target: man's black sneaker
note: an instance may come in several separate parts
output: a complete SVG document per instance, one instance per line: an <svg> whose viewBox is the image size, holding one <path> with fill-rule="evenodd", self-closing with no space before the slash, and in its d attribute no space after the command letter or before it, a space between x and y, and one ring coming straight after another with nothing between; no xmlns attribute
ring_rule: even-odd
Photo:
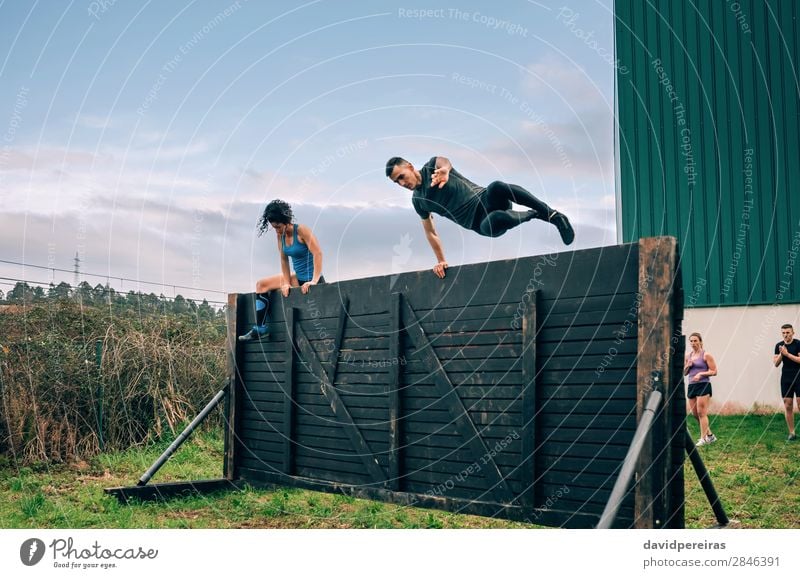
<svg viewBox="0 0 800 578"><path fill-rule="evenodd" d="M265 326L253 326L251 330L244 334L238 337L238 340L244 342L249 341L253 341L258 340L267 335L268 335L268 328Z"/></svg>
<svg viewBox="0 0 800 578"><path fill-rule="evenodd" d="M563 214L555 210L549 217L549 222L556 226L565 245L570 245L574 239L574 231L567 217Z"/></svg>

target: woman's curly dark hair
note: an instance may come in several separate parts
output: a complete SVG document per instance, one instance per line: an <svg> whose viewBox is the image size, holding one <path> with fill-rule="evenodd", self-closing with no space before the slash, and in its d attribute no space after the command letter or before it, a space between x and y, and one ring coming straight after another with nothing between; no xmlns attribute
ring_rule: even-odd
<svg viewBox="0 0 800 578"><path fill-rule="evenodd" d="M290 205L284 201L279 199L275 199L266 206L258 224L259 237L269 228L269 222L284 224L291 224L293 220L294 216Z"/></svg>

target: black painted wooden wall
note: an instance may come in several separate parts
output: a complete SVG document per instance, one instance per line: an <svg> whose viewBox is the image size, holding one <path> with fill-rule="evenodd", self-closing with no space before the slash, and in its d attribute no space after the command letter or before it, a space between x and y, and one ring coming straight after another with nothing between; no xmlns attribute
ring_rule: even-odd
<svg viewBox="0 0 800 578"><path fill-rule="evenodd" d="M637 424L637 384L638 316L643 297L638 243L450 268L444 281L427 271L314 286L308 296L294 289L288 298L274 297L271 310L271 335L262 341L236 344L232 362L236 385L229 412L233 416L226 475L255 483L268 482L351 494L403 503L568 527L592 527L603 510ZM254 322L253 295L232 296L238 335ZM633 489L620 510L619 527L637 525ZM670 410L679 421L684 415L682 390L670 399ZM667 305L667 318L679 329L681 310ZM683 526L682 511L672 511L670 526ZM677 472L681 462L675 458L668 467ZM672 490L682 503L682 488Z"/></svg>

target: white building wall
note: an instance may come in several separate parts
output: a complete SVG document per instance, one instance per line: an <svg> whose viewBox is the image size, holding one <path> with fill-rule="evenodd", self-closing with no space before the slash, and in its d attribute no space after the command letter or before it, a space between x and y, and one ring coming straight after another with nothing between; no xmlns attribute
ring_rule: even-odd
<svg viewBox="0 0 800 578"><path fill-rule="evenodd" d="M683 332L687 337L693 332L699 332L702 336L705 350L714 356L718 367L718 376L712 378L713 391L711 413L732 413L752 410L755 404L782 409L779 381L780 369L773 366L771 361L775 344L781 340L780 326L787 322L794 326L796 338L800 339L800 304L776 305L761 306L704 308L687 308L684 315Z"/></svg>

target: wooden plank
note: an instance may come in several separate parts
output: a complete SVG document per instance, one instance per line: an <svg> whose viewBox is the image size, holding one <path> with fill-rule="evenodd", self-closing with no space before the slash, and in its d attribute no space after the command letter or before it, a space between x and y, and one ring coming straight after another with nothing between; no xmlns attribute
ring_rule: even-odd
<svg viewBox="0 0 800 578"><path fill-rule="evenodd" d="M539 348L539 355L546 358L553 356L567 356L572 357L577 356L598 355L602 356L611 355L617 356L622 355L634 355L637 351L636 342L635 338L627 339L620 341L612 338L604 339L597 338L597 339L582 341L560 341L556 342L540 343Z"/></svg>
<svg viewBox="0 0 800 578"><path fill-rule="evenodd" d="M446 307L438 305L433 309L421 308L415 309L418 317L421 321L430 323L475 320L484 320L490 318L505 318L512 319L515 312L516 312L518 303L516 301L507 303L501 302L494 303L487 305L461 305L454 307Z"/></svg>
<svg viewBox="0 0 800 578"><path fill-rule="evenodd" d="M496 373L484 382L467 379L463 376L476 374L448 373L462 400L473 402L477 400L521 400L522 373L518 371L511 375L505 384L498 376L503 374ZM433 380L424 380L415 376L404 374L402 383L405 400L417 400L421 403L428 403L432 400L438 400Z"/></svg>
<svg viewBox="0 0 800 578"><path fill-rule="evenodd" d="M616 291L609 294L595 294L587 295L576 298L565 298L560 296L555 299L539 299L537 303L537 315L543 320L551 315L576 312L581 314L596 311L618 310L630 308L636 297L636 292L622 292Z"/></svg>
<svg viewBox="0 0 800 578"><path fill-rule="evenodd" d="M379 386L383 386L383 391L388 391L388 383L390 378L387 370L382 372L377 370L369 373L338 373L336 387L340 391L349 391L353 393L357 393ZM305 367L298 367L296 380L298 384L303 383L309 383L313 384L318 382L313 372L311 372Z"/></svg>
<svg viewBox="0 0 800 578"><path fill-rule="evenodd" d="M435 434L416 432L405 432L402 438L403 445L408 452L412 448L418 448L420 452L435 452L430 454L431 459L436 459L436 452L440 452L440 457L448 455L452 452L470 451L469 444L457 435ZM522 445L520 440L516 440L512 439L502 451L503 455L514 455L517 462L521 457ZM502 439L507 439L503 438L495 438L487 441L493 444ZM474 461L474 456L470 458L461 456L464 461Z"/></svg>
<svg viewBox="0 0 800 578"><path fill-rule="evenodd" d="M427 349L428 354L425 358L442 398L450 399L449 411L452 422L460 434L468 441L476 460L486 457L487 461L485 474L492 487L492 494L498 502L512 504L514 497L479 433L473 421L469 416L465 408L440 362L431 349ZM418 351L423 350L430 347L429 342L407 298L403 298L402 303L402 309L406 317L405 330Z"/></svg>
<svg viewBox="0 0 800 578"><path fill-rule="evenodd" d="M593 473L603 475L613 475L621 468L622 460L596 458L588 458L572 457L563 455L557 456L543 455L539 456L540 460L539 467L541 471L558 471L580 473Z"/></svg>
<svg viewBox="0 0 800 578"><path fill-rule="evenodd" d="M571 457L588 458L599 458L622 461L626 454L626 449L624 446L601 443L594 444L586 443L576 443L549 441L538 446L538 452L543 456L562 456L566 455Z"/></svg>
<svg viewBox="0 0 800 578"><path fill-rule="evenodd" d="M455 372L460 373L467 372L472 373L506 371L521 371L521 360L508 358L504 359L490 359L460 359L444 361L439 363L449 372ZM412 359L408 353L406 356L407 363L404 369L404 373L421 373L425 374L425 362L421 359Z"/></svg>
<svg viewBox="0 0 800 578"><path fill-rule="evenodd" d="M622 384L636 388L636 366L618 369L608 368L601 372L597 367L587 368L578 367L566 370L558 370L542 368L539 373L539 383L540 387L570 385L593 386L608 385L618 385Z"/></svg>
<svg viewBox="0 0 800 578"><path fill-rule="evenodd" d="M642 297L638 313L637 422L640 418L648 396L654 387L653 376L656 372L661 375L660 386L664 394L664 384L671 384L671 361L675 351L670 352L673 329L673 294L677 261L677 241L670 237L643 238L639 242L639 291ZM666 442L665 433L671 431L668 419L670 411L660 411L637 464L636 503L636 528L662 528L666 514L666 495L663 490L669 487L666 463L672 463L671 445Z"/></svg>
<svg viewBox="0 0 800 578"><path fill-rule="evenodd" d="M362 483L371 481L369 475L364 471L364 467L360 457L356 456L350 457L341 455L327 456L319 452L314 452L302 449L298 449L298 454L296 458L298 471L308 469L322 470L347 474L359 477Z"/></svg>
<svg viewBox="0 0 800 578"><path fill-rule="evenodd" d="M390 389L388 397L389 415L389 430L390 450L388 464L388 477L386 488L398 492L401 488L401 465L402 461L400 441L401 433L400 415L402 411L401 406L402 399L400 393L401 389L400 366L399 362L390 367ZM401 360L401 319L402 293L391 293L389 308L391 334L389 355L392 360Z"/></svg>
<svg viewBox="0 0 800 578"><path fill-rule="evenodd" d="M275 441L268 441L259 439L255 437L252 437L242 442L242 449L249 449L254 452L261 452L261 451L276 455L280 463L282 463L283 457L283 443Z"/></svg>
<svg viewBox="0 0 800 578"><path fill-rule="evenodd" d="M291 476L294 472L294 461L292 440L294 439L295 421L294 417L295 393L295 309L291 307L285 311L285 323L287 338L285 345L284 378L282 385L283 403L283 427L282 431L284 442L283 472Z"/></svg>
<svg viewBox="0 0 800 578"><path fill-rule="evenodd" d="M470 411L465 408L466 414L470 417L472 422L477 426L505 426L518 429L522 427L522 415L518 413L479 411ZM419 410L404 414L404 421L423 421L430 424L449 424L452 420L452 413L446 404L448 400L444 399L441 405L442 409L434 410Z"/></svg>
<svg viewBox="0 0 800 578"><path fill-rule="evenodd" d="M619 415L605 416L597 414L591 415L582 415L569 413L561 414L547 413L541 414L537 417L540 421L539 428L543 435L546 430L562 428L570 428L590 430L608 430L612 431L621 430L634 431L636 427L636 416L633 414L621 416Z"/></svg>
<svg viewBox="0 0 800 578"><path fill-rule="evenodd" d="M477 319L462 319L445 322L421 322L420 326L429 338L430 343L435 343L437 337L441 334L456 334L468 332L491 332L490 335L502 336L505 332L509 332L514 330L512 326L513 317L503 317L501 318Z"/></svg>
<svg viewBox="0 0 800 578"><path fill-rule="evenodd" d="M282 407L285 395L280 391L267 391L248 389L243 392L242 396L254 403L263 404L271 404L276 407Z"/></svg>
<svg viewBox="0 0 800 578"><path fill-rule="evenodd" d="M283 452L274 453L269 450L264 450L250 445L240 447L240 459L248 458L262 462L269 468L281 469L283 466Z"/></svg>
<svg viewBox="0 0 800 578"><path fill-rule="evenodd" d="M451 333L439 333L435 337L431 337L431 343L437 347L455 347L496 345L501 343L508 345L521 345L522 341L522 336L520 331L505 329L501 330L492 330L470 331Z"/></svg>
<svg viewBox="0 0 800 578"><path fill-rule="evenodd" d="M239 409L241 418L245 420L262 420L273 424L277 427L284 425L284 415L282 411L263 411L249 404L245 401L241 401Z"/></svg>
<svg viewBox="0 0 800 578"><path fill-rule="evenodd" d="M474 463L474 458L469 449L460 444L450 448L444 448L433 444L421 443L411 444L404 448L404 453L406 457L429 462L434 462L440 460L463 463ZM520 461L521 454L519 450L521 445L517 444L516 448L507 448L495 455L495 460L499 465L505 468L516 468Z"/></svg>
<svg viewBox="0 0 800 578"><path fill-rule="evenodd" d="M230 480L237 478L236 466L237 444L237 405L238 395L241 388L241 381L238 374L237 357L238 316L239 312L237 306L239 295L235 293L228 294L226 313L226 351L228 390L225 401L224 411L225 415L225 424L223 470L223 478Z"/></svg>
<svg viewBox="0 0 800 578"><path fill-rule="evenodd" d="M240 367L240 371L244 387L248 389L259 384L270 384L282 382L286 377L284 373L285 365L285 360L282 360L280 364L272 365L262 365L248 364Z"/></svg>
<svg viewBox="0 0 800 578"><path fill-rule="evenodd" d="M551 384L538 386L539 400L564 400L568 399L575 400L608 400L623 401L636 405L636 383L632 383L619 383L610 385L600 384L571 384L567 383L555 385Z"/></svg>
<svg viewBox="0 0 800 578"><path fill-rule="evenodd" d="M474 487L487 488L487 482L483 473L483 462L469 459L464 460L444 459L421 459L408 456L405 461L405 466L408 476L413 478L414 474L421 472L444 475L441 479L445 480L449 477L456 477L455 482L461 482L460 478L473 477L480 482ZM515 464L502 467L505 481L521 489L521 474ZM515 493L519 493L519 489L515 489Z"/></svg>
<svg viewBox="0 0 800 578"><path fill-rule="evenodd" d="M593 415L597 415L601 414L605 416L615 415L620 416L636 416L636 400L632 399L616 401L612 398L602 399L594 399L590 400L578 398L576 399L557 399L541 400L539 406L541 412L556 414Z"/></svg>
<svg viewBox="0 0 800 578"><path fill-rule="evenodd" d="M247 443L254 440L269 442L283 446L283 439L279 431L275 430L270 430L256 427L252 427L248 424L243 424L241 431L242 439Z"/></svg>
<svg viewBox="0 0 800 578"><path fill-rule="evenodd" d="M389 422L389 410L385 408L368 408L347 406L350 414L353 419L359 426L374 425L383 426L384 430ZM331 414L330 405L303 404L298 406L297 413L319 417L322 419L336 423L336 418Z"/></svg>
<svg viewBox="0 0 800 578"><path fill-rule="evenodd" d="M310 425L303 425L298 431L298 443L313 446L317 437L323 437L340 440L345 444L350 444L349 439L340 426L330 427L308 424ZM362 430L362 435L371 447L375 446L377 452L378 444L383 444L388 445L388 437L386 431L368 430Z"/></svg>
<svg viewBox="0 0 800 578"><path fill-rule="evenodd" d="M626 452L633 436L633 431L630 429L622 429L616 428L610 429L557 427L559 428L547 429L540 434L539 442L543 444L550 441L580 444L591 444L596 443L614 445L624 447Z"/></svg>
<svg viewBox="0 0 800 578"><path fill-rule="evenodd" d="M562 357L546 356L540 356L540 361L539 366L543 371L564 370L576 370L580 369L593 368L597 371L602 368L606 370L610 369L623 370L631 369L636 367L637 357L632 354L619 355L612 357L607 352L603 354L584 354L579 357L571 356Z"/></svg>
<svg viewBox="0 0 800 578"><path fill-rule="evenodd" d="M305 360L320 380L320 390L329 402L331 409L337 418L341 427L347 435L355 450L362 458L366 470L373 481L379 481L383 482L387 479L386 474L372 454L368 444L355 424L346 407L342 402L327 373L318 360L302 328L298 326L296 330L299 349ZM340 331L337 335L337 342L341 337ZM338 350L340 340L335 346ZM335 376L335 367L331 372Z"/></svg>
<svg viewBox="0 0 800 578"><path fill-rule="evenodd" d="M447 435L458 436L473 443L477 440L485 439L486 444L492 439L503 439L514 434L520 428L501 425L476 426L466 415L464 415L457 421L453 419L443 423L432 423L427 421L404 418L405 430L412 433ZM466 436L463 430L470 432ZM478 452L478 458L484 453ZM472 428L475 428L475 433L472 433ZM464 423L460 423L463 418Z"/></svg>
<svg viewBox="0 0 800 578"><path fill-rule="evenodd" d="M523 410L523 402L521 398L499 398L484 396L485 397L469 398L462 395L461 399L468 411L473 412L496 412L510 414L521 414ZM446 409L445 405L440 398L421 398L416 397L408 399L403 408L407 409L409 414L419 411L428 410L442 410ZM460 395L462 391L461 388L456 387Z"/></svg>
<svg viewBox="0 0 800 578"><path fill-rule="evenodd" d="M521 469L523 492L522 498L526 505L533 506L536 502L536 490L535 486L537 461L536 456L536 415L538 410L536 398L537 394L536 378L537 370L537 291L533 290L530 294L529 304L522 317L522 331L523 341L522 362L523 382L521 391L522 401L521 429L522 443Z"/></svg>
<svg viewBox="0 0 800 578"><path fill-rule="evenodd" d="M541 329L572 328L586 326L594 327L600 325L607 325L619 327L629 318L629 309L610 309L605 311L573 312L566 313L550 314L542 317L540 325Z"/></svg>
<svg viewBox="0 0 800 578"><path fill-rule="evenodd" d="M352 452L343 433L339 436L334 438L318 436L309 436L295 442L295 445L318 450L326 450L335 453L339 453ZM374 453L381 459L388 454L390 447L388 441L379 442L381 441L370 440L370 446Z"/></svg>

